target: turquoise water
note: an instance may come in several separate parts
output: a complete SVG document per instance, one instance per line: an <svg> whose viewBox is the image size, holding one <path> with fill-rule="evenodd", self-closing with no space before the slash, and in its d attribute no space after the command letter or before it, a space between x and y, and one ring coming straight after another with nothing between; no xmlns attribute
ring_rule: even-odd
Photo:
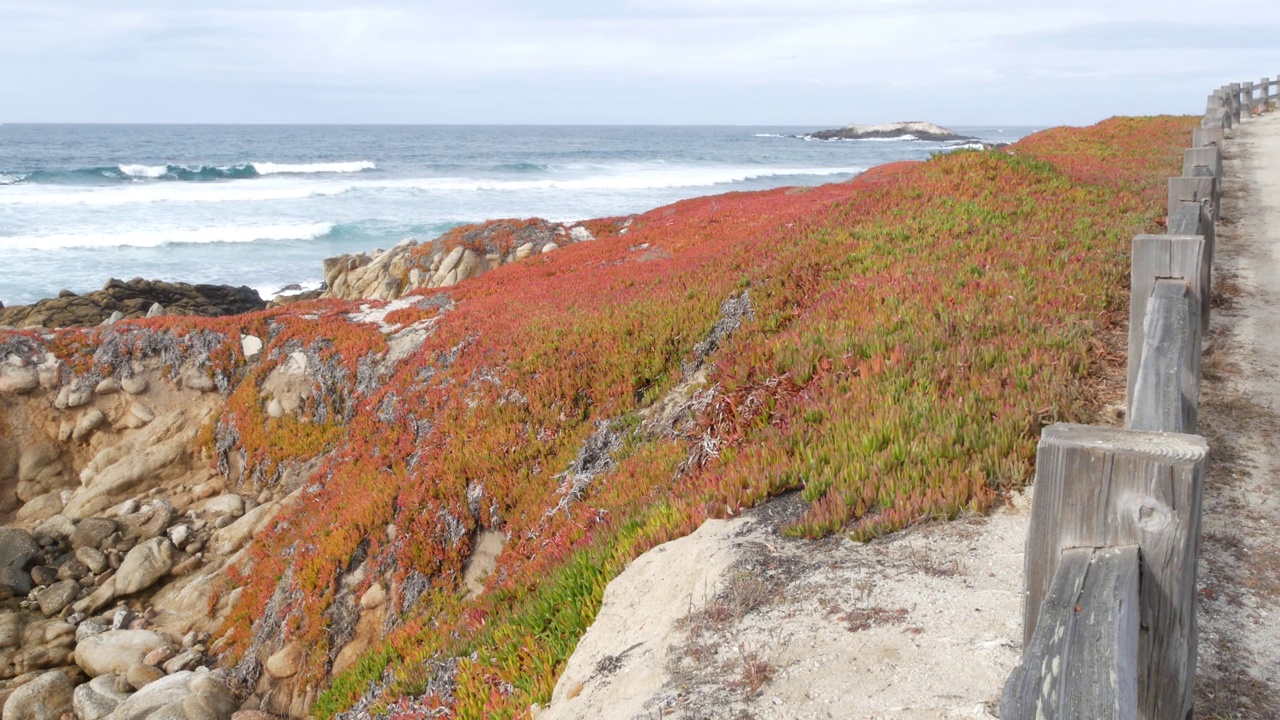
<svg viewBox="0 0 1280 720"><path fill-rule="evenodd" d="M847 180L875 164L922 158L963 144L910 141L809 141L796 136L818 128L785 127L435 126L182 126L0 125L0 303L19 304L54 295L63 288L81 292L99 288L110 276L251 285L267 296L288 284L318 285L323 257L393 245L407 236L427 240L458 224L499 217L532 217L567 220L641 212L679 199L715 193ZM1033 128L955 128L958 132L992 142L1015 141Z"/></svg>

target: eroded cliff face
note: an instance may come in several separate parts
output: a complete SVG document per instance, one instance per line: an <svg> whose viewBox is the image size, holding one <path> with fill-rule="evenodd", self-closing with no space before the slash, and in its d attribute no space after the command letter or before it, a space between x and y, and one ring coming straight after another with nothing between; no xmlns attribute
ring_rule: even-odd
<svg viewBox="0 0 1280 720"><path fill-rule="evenodd" d="M293 339L271 344L284 325L257 319L269 343L250 333L167 327L157 319L149 327L105 326L73 335L23 331L0 336L0 576L0 702L27 708L31 687L41 688L42 707L66 706L82 719L159 717L226 718L240 708L293 717L305 717L319 690L314 674L306 683L295 680L303 661L300 645L285 641L280 623L258 623L261 634L240 658L240 674L216 670L224 625L255 565L247 546L283 509L298 504L304 481L315 471L325 444L289 444L290 427L302 434L340 419L325 416L355 392L333 386L333 362ZM331 671L344 671L383 633L386 591L376 580L354 591L366 574L357 562L339 590ZM414 299L368 312L356 305L338 321L366 331L370 347L365 356L369 384L410 355L425 336L430 320L390 327L386 314L428 302ZM268 453L276 443L286 452L265 471L260 457L247 454L235 428L219 420L247 404L266 422L284 430L253 449ZM287 576L280 581L282 603L297 592Z"/></svg>

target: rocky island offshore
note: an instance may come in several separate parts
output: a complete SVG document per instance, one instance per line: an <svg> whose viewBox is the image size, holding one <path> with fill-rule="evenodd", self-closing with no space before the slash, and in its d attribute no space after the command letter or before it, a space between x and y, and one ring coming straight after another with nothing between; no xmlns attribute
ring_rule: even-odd
<svg viewBox="0 0 1280 720"><path fill-rule="evenodd" d="M947 141L976 141L976 138L960 135L949 129L932 123L920 121L909 121L880 124L851 124L841 128L813 132L805 137L821 140L914 140L940 142Z"/></svg>
<svg viewBox="0 0 1280 720"><path fill-rule="evenodd" d="M570 662L615 576L646 551L782 494L788 499L774 536L870 540L928 519L986 512L1027 481L1039 426L1057 419L1085 419L1098 410L1081 386L1111 377L1097 346L1124 321L1115 311L1129 237L1156 227L1192 118L1113 119L1092 128L1041 132L1002 152L966 151L871 170L850 183L700 197L633 216L568 223L510 219L461 228L440 238L326 264L327 296L225 317L156 316L80 329L0 329L0 692L6 720L74 715L82 720L412 716L522 718L536 705L593 697L594 685L636 658L672 657L668 676L639 703L650 710L696 706L692 678L707 677L733 708L759 701L780 670L752 663L754 648L715 642L664 655L646 639L622 641L599 660ZM894 633L930 644L905 610L864 607L851 595L820 611L845 634L901 624ZM755 596L783 595L796 579L762 568ZM766 604L729 604L745 616ZM572 686L555 686L570 665Z"/></svg>

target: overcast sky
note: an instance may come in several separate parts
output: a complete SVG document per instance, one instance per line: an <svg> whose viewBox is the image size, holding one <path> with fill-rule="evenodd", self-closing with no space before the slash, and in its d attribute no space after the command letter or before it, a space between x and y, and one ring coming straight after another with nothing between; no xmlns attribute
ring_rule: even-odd
<svg viewBox="0 0 1280 720"><path fill-rule="evenodd" d="M1280 74L1280 3L1275 0L1056 0L381 0L0 0L0 122L436 123L775 124L818 126L917 118L948 124L1079 125L1117 114L1200 113L1207 92L1223 83Z"/></svg>

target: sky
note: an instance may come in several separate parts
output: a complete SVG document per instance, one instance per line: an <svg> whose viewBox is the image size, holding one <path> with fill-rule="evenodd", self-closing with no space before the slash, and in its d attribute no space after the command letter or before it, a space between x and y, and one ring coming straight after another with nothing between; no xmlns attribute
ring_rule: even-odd
<svg viewBox="0 0 1280 720"><path fill-rule="evenodd" d="M1199 114L1210 91L1224 83L1280 75L1280 4L1274 0L1056 0L382 0L0 0L0 122L223 123L676 124L833 126L918 119L950 125L1084 125L1112 115Z"/></svg>

